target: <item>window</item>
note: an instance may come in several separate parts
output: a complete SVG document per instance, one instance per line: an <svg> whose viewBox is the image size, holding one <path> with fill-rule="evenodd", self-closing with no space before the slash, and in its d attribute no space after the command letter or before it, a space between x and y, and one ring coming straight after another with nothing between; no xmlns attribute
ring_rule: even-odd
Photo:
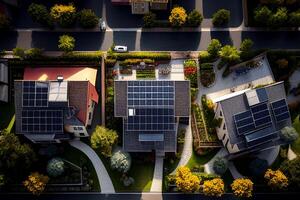
<svg viewBox="0 0 300 200"><path fill-rule="evenodd" d="M73 129L77 131L78 130L77 127L73 127Z"/></svg>
<svg viewBox="0 0 300 200"><path fill-rule="evenodd" d="M224 122L223 129L224 130L226 130L226 126Z"/></svg>
<svg viewBox="0 0 300 200"><path fill-rule="evenodd" d="M85 136L85 134L83 133L79 133L80 136Z"/></svg>

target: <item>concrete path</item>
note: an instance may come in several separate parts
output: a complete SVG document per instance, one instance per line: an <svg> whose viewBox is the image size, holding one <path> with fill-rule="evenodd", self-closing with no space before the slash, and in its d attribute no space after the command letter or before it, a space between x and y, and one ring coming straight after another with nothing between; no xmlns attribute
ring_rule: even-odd
<svg viewBox="0 0 300 200"><path fill-rule="evenodd" d="M104 165L98 156L92 148L84 143L78 140L74 140L69 142L71 146L72 146L83 152L85 154L86 154L92 163L94 167L97 174L101 190L101 193L115 193L115 190L109 175Z"/></svg>
<svg viewBox="0 0 300 200"><path fill-rule="evenodd" d="M213 158L204 165L204 171L209 174L213 174L215 173L213 169L213 164L216 158L221 157L221 158L225 157L228 153L226 149L225 148L221 148Z"/></svg>
<svg viewBox="0 0 300 200"><path fill-rule="evenodd" d="M151 187L150 192L162 192L162 188L163 172L163 159L165 159L161 156L156 156L155 163L155 167L153 177L152 183Z"/></svg>
<svg viewBox="0 0 300 200"><path fill-rule="evenodd" d="M190 118L189 125L186 127L185 140L182 154L179 162L177 166L173 172L170 174L175 174L177 170L180 166L186 166L191 157L193 152L193 140L191 128L191 116Z"/></svg>
<svg viewBox="0 0 300 200"><path fill-rule="evenodd" d="M289 147L287 155L288 160L292 160L296 158L297 157L296 153L292 150L290 144Z"/></svg>
<svg viewBox="0 0 300 200"><path fill-rule="evenodd" d="M233 162L229 162L228 164L228 168L230 171L232 175L232 176L234 179L243 178L244 176L239 173L235 166Z"/></svg>

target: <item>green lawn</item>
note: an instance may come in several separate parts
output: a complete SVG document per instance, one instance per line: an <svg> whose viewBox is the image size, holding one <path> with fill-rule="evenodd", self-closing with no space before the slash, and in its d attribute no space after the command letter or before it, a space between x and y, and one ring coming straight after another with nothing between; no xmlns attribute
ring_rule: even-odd
<svg viewBox="0 0 300 200"><path fill-rule="evenodd" d="M7 127L9 124L14 114L14 105L10 104L0 103L0 130L7 128Z"/></svg>
<svg viewBox="0 0 300 200"><path fill-rule="evenodd" d="M211 158L213 158L215 154L220 150L218 149L213 149L211 150L205 154L200 156L201 155L197 155L194 151L192 155L192 156L189 161L187 165L185 165L191 169L196 166L199 165L203 165L208 162Z"/></svg>
<svg viewBox="0 0 300 200"><path fill-rule="evenodd" d="M293 151L298 154L300 155L300 125L299 114L295 119L293 125L293 126L297 131L299 135L298 139L296 141L295 140L291 146Z"/></svg>

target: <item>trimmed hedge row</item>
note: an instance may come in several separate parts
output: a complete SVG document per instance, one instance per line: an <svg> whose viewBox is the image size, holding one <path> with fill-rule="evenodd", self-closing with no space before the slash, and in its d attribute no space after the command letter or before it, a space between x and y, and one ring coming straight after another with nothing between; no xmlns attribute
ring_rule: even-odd
<svg viewBox="0 0 300 200"><path fill-rule="evenodd" d="M121 66L136 65L141 64L139 63L144 62L146 64L153 64L156 62L152 59L127 59L125 60L120 62L119 65Z"/></svg>
<svg viewBox="0 0 300 200"><path fill-rule="evenodd" d="M171 56L169 52L130 52L126 53L110 53L107 57L107 58L112 59L122 60L129 59L152 59L157 61L158 60L170 60L171 58Z"/></svg>

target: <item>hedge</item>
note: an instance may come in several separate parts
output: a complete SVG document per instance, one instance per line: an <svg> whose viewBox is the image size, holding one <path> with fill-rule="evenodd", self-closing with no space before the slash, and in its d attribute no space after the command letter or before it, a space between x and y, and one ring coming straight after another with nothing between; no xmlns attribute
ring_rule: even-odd
<svg viewBox="0 0 300 200"><path fill-rule="evenodd" d="M166 52L129 52L127 53L111 53L106 57L119 60L132 59L152 59L157 61L158 60L170 60L171 58L171 57L170 53Z"/></svg>
<svg viewBox="0 0 300 200"><path fill-rule="evenodd" d="M155 61L151 59L127 59L125 60L120 62L119 65L122 66L137 65L141 63L142 62L144 62L146 64L154 64Z"/></svg>

